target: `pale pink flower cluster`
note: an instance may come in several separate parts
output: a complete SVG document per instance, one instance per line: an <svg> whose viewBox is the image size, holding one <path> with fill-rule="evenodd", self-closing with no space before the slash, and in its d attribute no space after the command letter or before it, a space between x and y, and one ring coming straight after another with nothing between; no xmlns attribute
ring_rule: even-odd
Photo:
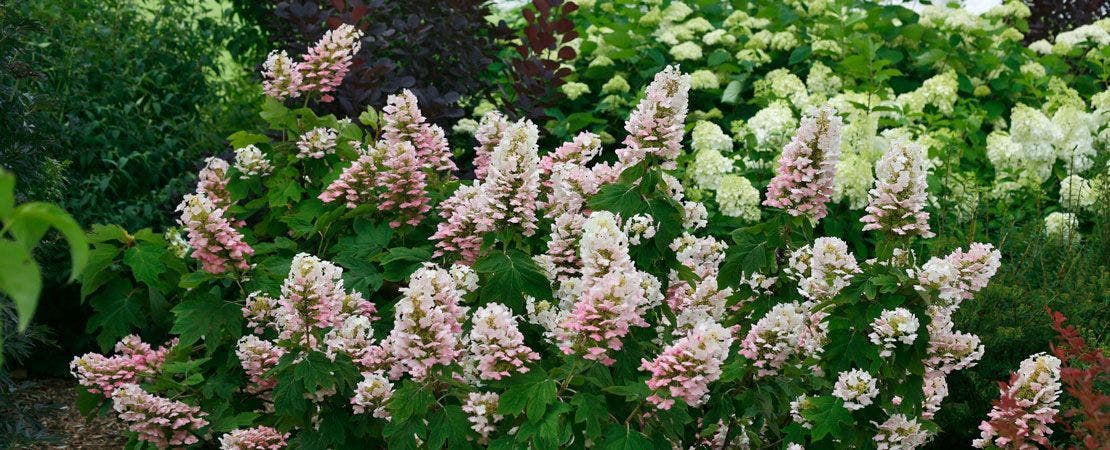
<svg viewBox="0 0 1110 450"><path fill-rule="evenodd" d="M364 378L355 386L355 394L350 401L355 414L361 414L370 410L374 418L389 419L390 415L386 407L394 392L394 385L382 372L367 372L362 374Z"/></svg>
<svg viewBox="0 0 1110 450"><path fill-rule="evenodd" d="M973 366L983 355L985 350L978 336L972 334L955 331L951 316L952 310L934 307L929 310L932 319L927 328L930 340L927 349L927 356L924 362L927 372L946 375L952 372Z"/></svg>
<svg viewBox="0 0 1110 450"><path fill-rule="evenodd" d="M427 264L412 274L408 286L402 289L402 296L395 306L394 326L379 348L386 359L378 363L387 369L390 379L397 379L406 374L418 379L425 377L434 366L452 364L463 354L460 342L465 311L459 304L465 292L449 271Z"/></svg>
<svg viewBox="0 0 1110 450"><path fill-rule="evenodd" d="M203 269L211 274L220 274L233 267L244 272L250 268L245 258L253 253L253 249L243 241L243 235L234 228L226 216L227 210L214 203L208 195L200 191L196 194L186 194L177 209L182 214L178 221L187 231L189 246L193 249L192 256L200 261Z"/></svg>
<svg viewBox="0 0 1110 450"><path fill-rule="evenodd" d="M632 167L652 154L659 159L662 169L674 169L676 159L680 153L685 121L688 109L688 98L690 87L690 75L682 74L677 66L669 66L656 74L653 80L646 89L645 98L639 102L626 123L625 129L629 134L624 141L624 147L616 151L622 168Z"/></svg>
<svg viewBox="0 0 1110 450"><path fill-rule="evenodd" d="M218 207L226 209L232 203L230 194L228 190L229 177L228 174L229 164L225 160L215 157L210 157L205 160L205 165L198 173L198 180L196 193L204 195L214 204Z"/></svg>
<svg viewBox="0 0 1110 450"><path fill-rule="evenodd" d="M266 158L261 149L252 144L236 149L234 166L240 173L240 179L247 179L256 176L264 176L270 174L273 170L273 166Z"/></svg>
<svg viewBox="0 0 1110 450"><path fill-rule="evenodd" d="M343 24L333 30L329 30L304 56L303 61L295 63L284 51L275 51L270 54L263 66L263 87L266 94L279 100L298 97L301 92L316 92L321 94L321 102L329 102L334 99L329 93L335 91L349 71L353 56L360 50L363 33L351 25Z"/></svg>
<svg viewBox="0 0 1110 450"><path fill-rule="evenodd" d="M474 147L475 154L474 161L476 179L480 181L485 179L494 150L498 145L502 137L513 124L502 114L496 111L490 111L483 115L474 134L478 144Z"/></svg>
<svg viewBox="0 0 1110 450"><path fill-rule="evenodd" d="M135 335L128 335L116 344L115 349L117 355L107 356L95 353L89 353L73 359L70 365L71 373L88 392L108 397L119 387L126 384L134 384L145 380L155 375L161 368L168 353L177 343L176 338L156 350Z"/></svg>
<svg viewBox="0 0 1110 450"><path fill-rule="evenodd" d="M677 237L668 247L675 252L675 256L678 262L688 268L699 277L716 276L719 272L719 266L723 262L728 245L712 237L696 237L685 231L681 236Z"/></svg>
<svg viewBox="0 0 1110 450"><path fill-rule="evenodd" d="M219 441L221 450L281 450L287 447L286 439L289 437L288 433L282 433L271 427L265 426L257 426L252 428L235 430L222 436Z"/></svg>
<svg viewBox="0 0 1110 450"><path fill-rule="evenodd" d="M540 178L538 148L538 129L531 121L523 120L509 127L493 151L485 180L481 184L482 196L486 198L487 210L479 213L490 215L496 226L505 225L516 226L523 229L523 235L530 236L535 233L537 225L536 207L540 192ZM480 228L481 232L492 231Z"/></svg>
<svg viewBox="0 0 1110 450"><path fill-rule="evenodd" d="M879 356L886 357L891 356L894 348L900 343L911 346L917 337L917 332L920 325L916 316L910 311L904 308L897 308L892 310L885 310L881 312L880 316L872 321L869 337L873 344L883 346Z"/></svg>
<svg viewBox="0 0 1110 450"><path fill-rule="evenodd" d="M373 335L372 322L374 318L369 313L359 315L348 315L340 325L330 330L324 337L325 353L330 359L334 360L336 355L343 354L350 356L357 363L362 363L373 358Z"/></svg>
<svg viewBox="0 0 1110 450"><path fill-rule="evenodd" d="M279 100L300 97L301 89L304 84L302 75L295 63L284 50L280 51L276 50L270 53L263 65L263 89L266 95Z"/></svg>
<svg viewBox="0 0 1110 450"><path fill-rule="evenodd" d="M790 403L790 413L793 421L806 429L812 429L813 423L804 417L804 413L809 411L813 406L811 398L803 393Z"/></svg>
<svg viewBox="0 0 1110 450"><path fill-rule="evenodd" d="M894 414L881 424L874 424L879 428L874 438L877 450L909 450L923 446L928 441L929 433L918 421L903 414Z"/></svg>
<svg viewBox="0 0 1110 450"><path fill-rule="evenodd" d="M809 300L821 301L833 298L848 286L854 275L861 272L855 257L847 248L847 243L837 237L822 237L814 240L813 244L804 246L796 250L790 255L788 267L783 270L789 276L798 282L798 292Z"/></svg>
<svg viewBox="0 0 1110 450"><path fill-rule="evenodd" d="M552 279L560 282L578 275L581 261L578 255L579 241L582 235L586 217L576 213L565 213L556 217L551 227L550 239L547 244L548 248L545 255L550 258L554 273L550 274Z"/></svg>
<svg viewBox="0 0 1110 450"><path fill-rule="evenodd" d="M731 330L713 321L705 321L692 328L687 334L666 348L653 360L642 360L641 369L652 374L646 383L655 392L646 399L660 409L670 409L676 399L682 399L688 406L698 407L708 398L709 384L721 377L721 366L728 355L733 339Z"/></svg>
<svg viewBox="0 0 1110 450"><path fill-rule="evenodd" d="M161 449L171 447L179 447L198 443L199 439L194 433L209 423L200 408L147 393L135 383L121 386L112 393L113 406L120 420L127 424L129 430L136 433L138 440L150 443Z"/></svg>
<svg viewBox="0 0 1110 450"><path fill-rule="evenodd" d="M486 199L482 197L480 185L460 185L453 194L438 205L442 221L437 226L437 232L431 237L436 241L436 250L434 256L439 257L450 253L458 255L460 263L471 264L478 258L482 243L482 236L480 230L493 229L493 220L489 215L473 213L484 209Z"/></svg>
<svg viewBox="0 0 1110 450"><path fill-rule="evenodd" d="M926 239L934 236L928 223L929 213L924 210L927 198L926 187L925 153L921 146L901 140L895 140L888 151L876 162L874 187L869 191L869 203L865 211L869 213L860 219L865 225L862 230L882 230L897 236L916 235Z"/></svg>
<svg viewBox="0 0 1110 450"><path fill-rule="evenodd" d="M808 329L808 311L796 303L781 303L776 305L763 317L754 324L742 342L739 353L749 359L757 369L756 377L760 378L778 373L786 364L790 358L802 350L801 342Z"/></svg>
<svg viewBox="0 0 1110 450"><path fill-rule="evenodd" d="M542 176L550 177L556 166L562 164L568 164L584 166L600 153L602 149L602 144L599 136L590 132L580 132L572 140L561 145L552 152L545 155L540 159L539 165Z"/></svg>
<svg viewBox="0 0 1110 450"><path fill-rule="evenodd" d="M337 131L329 127L318 127L305 132L300 138L296 144L299 151L296 156L300 159L304 159L308 158L319 159L328 154L332 154L335 152L337 136Z"/></svg>
<svg viewBox="0 0 1110 450"><path fill-rule="evenodd" d="M456 168L450 157L450 151L442 128L426 122L418 107L416 97L407 89L398 94L389 96L383 111L382 139L367 152L362 155L318 196L323 202L330 202L340 199L345 200L347 207L352 208L376 199L378 211L398 211L400 217L389 222L394 229L404 223L417 226L431 208L427 191L428 177L438 172L451 172Z"/></svg>
<svg viewBox="0 0 1110 450"><path fill-rule="evenodd" d="M629 240L630 245L638 245L654 237L659 227L650 215L644 214L636 214L626 221L623 229Z"/></svg>
<svg viewBox="0 0 1110 450"><path fill-rule="evenodd" d="M537 208L544 208L546 217L554 221L548 254L559 269L553 276L558 279L573 273L575 264L574 249L580 236L586 199L596 193L604 183L614 180L618 174L610 165L602 164L586 167L586 163L600 151L600 140L592 133L583 133L541 160L538 155L538 129L532 122L525 120L510 124L498 114L490 113L483 118L484 125L479 130L478 160L476 171L479 180L471 186L462 186L439 206L443 220L432 237L437 242L436 256L453 253L465 263L473 263L481 244L483 234L506 227L519 227L527 237L536 233L538 221Z"/></svg>
<svg viewBox="0 0 1110 450"><path fill-rule="evenodd" d="M451 159L451 151L443 129L436 125L428 123L419 108L416 96L410 90L404 89L399 94L388 96L386 105L383 109L383 117L382 137L385 142L409 142L417 149L416 159L420 161L422 168L433 171L450 173L458 168Z"/></svg>
<svg viewBox="0 0 1110 450"><path fill-rule="evenodd" d="M525 344L523 334L518 330L517 321L508 307L499 303L491 303L476 310L472 318L473 326L469 336L469 352L476 361L479 378L483 380L498 380L511 374L528 372L527 363L539 359L539 355Z"/></svg>
<svg viewBox="0 0 1110 450"><path fill-rule="evenodd" d="M468 420L471 424L471 428L479 435L479 443L483 444L488 443L490 434L496 430L495 424L505 417L498 413L499 398L499 394L492 392L485 393L473 392L468 395L468 397L462 408L463 411L469 414Z"/></svg>
<svg viewBox="0 0 1110 450"><path fill-rule="evenodd" d="M247 327L252 329L255 334L262 334L266 328L276 329L276 317L278 305L278 300L259 292L251 292L245 301L242 310L243 315L247 320Z"/></svg>
<svg viewBox="0 0 1110 450"><path fill-rule="evenodd" d="M1048 427L1055 422L1055 418L1059 412L1059 398L1062 387L1060 381L1061 362L1058 358L1042 353L1031 356L1023 361L1009 384L1003 384L1001 388L1001 398L988 415L990 419L980 423L981 437L973 441L973 446L977 448L986 448L992 446L1006 448L1037 449L1029 440L1044 446L1049 446L1048 437L1053 431Z"/></svg>
<svg viewBox="0 0 1110 450"><path fill-rule="evenodd" d="M841 120L829 105L810 112L803 120L791 142L785 146L779 159L775 177L771 180L763 205L780 208L795 216L807 216L815 220L823 218L827 213L826 202L830 201L833 191L833 185L839 153Z"/></svg>
<svg viewBox="0 0 1110 450"><path fill-rule="evenodd" d="M248 335L240 338L237 345L236 354L242 367L246 373L250 383L245 390L249 393L257 394L272 390L276 384L276 379L266 376L266 372L275 367L280 359L287 351L269 341L263 340L253 335Z"/></svg>
<svg viewBox="0 0 1110 450"><path fill-rule="evenodd" d="M658 280L635 269L629 256L627 237L621 229L619 220L608 211L594 211L586 222L580 244L580 256L582 260L582 278L566 280L563 284L573 286L572 297L577 299L561 321L556 332L561 350L567 354L577 354L608 366L615 362L609 355L610 351L620 350L623 346L622 339L632 326L648 326L642 314L655 301L662 301L658 290Z"/></svg>
<svg viewBox="0 0 1110 450"><path fill-rule="evenodd" d="M923 385L924 401L923 405L922 418L931 420L939 409L942 402L949 393L945 375L942 373L932 372L925 375Z"/></svg>
<svg viewBox="0 0 1110 450"><path fill-rule="evenodd" d="M834 396L844 401L845 408L852 410L858 410L872 404L879 393L875 378L867 372L859 369L851 369L853 370L839 372L837 381L834 386L833 395Z"/></svg>
<svg viewBox="0 0 1110 450"><path fill-rule="evenodd" d="M292 339L306 346L315 347L316 343L312 331L340 325L344 319L341 314L346 296L343 285L342 270L339 266L306 253L300 253L293 258L288 276L283 282L276 312L277 328L281 339Z"/></svg>
<svg viewBox="0 0 1110 450"><path fill-rule="evenodd" d="M728 245L711 237L699 238L685 232L671 243L669 247L674 252L678 262L692 271L698 278L691 283L681 279L677 271L672 270L669 276L669 287L666 301L676 315L675 332L686 330L706 320L717 320L724 315L727 299L733 292L731 288L721 289L718 284L719 267L724 258Z"/></svg>
<svg viewBox="0 0 1110 450"><path fill-rule="evenodd" d="M927 298L942 306L953 306L964 300L972 298L973 293L985 287L1001 265L1001 253L988 243L973 243L966 252L958 248L944 258L933 257L917 270L909 269L909 275L917 279L918 285L914 287Z"/></svg>

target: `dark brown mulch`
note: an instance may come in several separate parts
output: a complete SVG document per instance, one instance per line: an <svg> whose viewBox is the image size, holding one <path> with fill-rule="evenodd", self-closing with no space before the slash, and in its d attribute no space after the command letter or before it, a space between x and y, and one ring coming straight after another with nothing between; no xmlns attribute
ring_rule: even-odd
<svg viewBox="0 0 1110 450"><path fill-rule="evenodd" d="M99 416L87 421L76 408L75 403L77 397L76 384L73 380L55 379L18 381L16 390L7 396L13 403L7 406L18 414L23 432L32 436L32 440L12 443L13 448L30 449L118 449L123 448L127 441L125 436L126 428L112 415ZM0 448L4 447L4 443L0 439Z"/></svg>

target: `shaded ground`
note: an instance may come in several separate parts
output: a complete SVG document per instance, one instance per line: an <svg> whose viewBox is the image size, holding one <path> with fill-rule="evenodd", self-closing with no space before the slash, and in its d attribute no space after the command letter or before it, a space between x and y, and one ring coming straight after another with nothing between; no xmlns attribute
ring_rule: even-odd
<svg viewBox="0 0 1110 450"><path fill-rule="evenodd" d="M0 401L11 404L0 405L0 414L5 416L0 425L0 448L40 449L122 449L128 440L124 436L125 427L111 415L97 417L87 422L74 405L77 396L74 381L59 379L18 381L16 390ZM16 430L15 436L25 436L21 441L7 442L4 435Z"/></svg>

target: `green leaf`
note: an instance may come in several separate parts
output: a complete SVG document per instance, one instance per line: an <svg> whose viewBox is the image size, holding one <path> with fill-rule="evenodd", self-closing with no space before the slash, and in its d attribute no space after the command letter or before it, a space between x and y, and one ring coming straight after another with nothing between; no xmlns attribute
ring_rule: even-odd
<svg viewBox="0 0 1110 450"><path fill-rule="evenodd" d="M89 261L82 276L81 283L81 296L82 300L86 298L106 283L113 279L117 274L111 269L116 259L120 254L122 249L114 245L108 244L95 244L90 253Z"/></svg>
<svg viewBox="0 0 1110 450"><path fill-rule="evenodd" d="M621 425L612 425L608 430L601 447L607 450L640 450L654 447L653 443L647 436L636 430L631 429Z"/></svg>
<svg viewBox="0 0 1110 450"><path fill-rule="evenodd" d="M18 331L23 332L31 321L38 303L38 298L42 287L41 276L38 266L27 249L22 246L10 241L0 240L0 291L11 298L14 302L18 319Z"/></svg>
<svg viewBox="0 0 1110 450"><path fill-rule="evenodd" d="M384 276L386 280L397 282L407 280L410 275L418 269L425 262L430 260L432 256L431 247L424 247L411 248L397 247L390 249L389 253L382 257L381 261L384 267Z"/></svg>
<svg viewBox="0 0 1110 450"><path fill-rule="evenodd" d="M474 263L474 269L483 279L481 298L486 302L500 301L519 313L523 312L525 304L523 296L527 295L539 299L548 299L552 298L550 283L542 271L529 256L518 250L511 250L507 253L492 253L485 256Z"/></svg>
<svg viewBox="0 0 1110 450"><path fill-rule="evenodd" d="M12 227L13 235L16 229L15 224L20 223L32 223L39 224L26 229L36 230L26 237L29 241L23 244L30 244L29 250L35 246L42 235L39 229L45 230L42 226L50 226L62 233L69 245L71 260L71 268L70 281L76 280L82 272L88 260L88 243L85 233L77 222L67 213L58 206L45 203L34 202L21 205L14 210L8 225Z"/></svg>
<svg viewBox="0 0 1110 450"><path fill-rule="evenodd" d="M554 380L549 379L546 372L538 368L532 370L525 374L519 374L512 378L508 388L501 396L498 407L499 412L504 415L515 416L525 411L528 418L534 421L542 417L547 405L555 400L557 392L557 386Z"/></svg>
<svg viewBox="0 0 1110 450"><path fill-rule="evenodd" d="M647 205L642 196L634 185L625 183L617 183L604 186L589 201L590 208L594 210L607 210L619 214L623 217L630 217L643 210L646 209Z"/></svg>
<svg viewBox="0 0 1110 450"><path fill-rule="evenodd" d="M16 182L14 174L4 170L0 170L0 221L7 221L10 217L14 209L15 203L14 190Z"/></svg>
<svg viewBox="0 0 1110 450"><path fill-rule="evenodd" d="M97 342L102 350L110 349L117 340L127 335L144 323L141 301L133 297L137 293L129 279L117 277L108 282L102 290L92 297L89 303L95 312L89 319L86 326L86 332L91 333L98 329L102 330L97 334Z"/></svg>
<svg viewBox="0 0 1110 450"><path fill-rule="evenodd" d="M603 423L608 422L610 418L609 411L603 396L584 392L578 392L573 398L571 403L575 408L574 423L584 424L584 432L587 437L595 441L601 436Z"/></svg>
<svg viewBox="0 0 1110 450"><path fill-rule="evenodd" d="M124 253L123 260L131 269L135 279L155 289L162 290L164 284L159 280L159 276L166 271L166 266L163 262L162 258L168 254L167 248L144 242L140 244L130 248Z"/></svg>
<svg viewBox="0 0 1110 450"><path fill-rule="evenodd" d="M788 61L788 65L793 65L804 60L809 57L812 52L812 49L810 45L803 45L794 49L791 54Z"/></svg>
<svg viewBox="0 0 1110 450"><path fill-rule="evenodd" d="M738 102L743 83L738 80L732 80L726 87L722 94L721 101L722 103L731 104L735 104Z"/></svg>
<svg viewBox="0 0 1110 450"><path fill-rule="evenodd" d="M472 447L467 439L472 433L468 419L468 415L462 411L461 407L457 405L449 405L433 413L429 422L429 437L427 445L429 449L438 449L449 443L450 448L455 449Z"/></svg>
<svg viewBox="0 0 1110 450"><path fill-rule="evenodd" d="M410 418L419 418L424 416L435 400L434 396L419 384L410 380L405 380L390 399L387 409L392 413L392 419L402 423Z"/></svg>
<svg viewBox="0 0 1110 450"><path fill-rule="evenodd" d="M110 241L116 241L120 243L126 243L130 241L129 235L123 227L114 224L108 225L97 224L92 226L87 235L88 239L91 243L100 243Z"/></svg>
<svg viewBox="0 0 1110 450"><path fill-rule="evenodd" d="M852 415L843 405L842 401L830 396L812 397L812 407L802 411L803 416L813 423L812 437L815 441L819 441L830 434L834 436L840 435L839 431L852 429L854 422Z"/></svg>
<svg viewBox="0 0 1110 450"><path fill-rule="evenodd" d="M210 354L216 350L221 343L232 342L239 338L242 324L242 317L239 305L222 299L219 290L214 288L211 292L198 294L182 302L172 309L176 319L170 332L179 335L182 345L190 345L202 339L206 340L206 347Z"/></svg>
<svg viewBox="0 0 1110 450"><path fill-rule="evenodd" d="M233 149L239 149L249 145L270 142L270 138L263 135L243 131L239 131L227 137L227 139Z"/></svg>

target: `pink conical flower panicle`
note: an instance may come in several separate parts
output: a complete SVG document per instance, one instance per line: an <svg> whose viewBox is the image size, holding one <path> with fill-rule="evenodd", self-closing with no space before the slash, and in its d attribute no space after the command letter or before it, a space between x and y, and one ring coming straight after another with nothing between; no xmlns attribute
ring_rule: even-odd
<svg viewBox="0 0 1110 450"><path fill-rule="evenodd" d="M199 443L199 438L194 434L208 423L199 407L191 406L184 403L153 395L146 392L136 384L127 384L112 392L113 406L120 420L126 424L129 430L137 434L138 440L150 443L161 449L172 447L179 447Z"/></svg>
<svg viewBox="0 0 1110 450"><path fill-rule="evenodd" d="M422 169L449 173L457 168L451 158L450 148L443 129L439 126L427 123L419 108L416 96L406 88L398 94L388 96L386 105L383 109L383 116L382 137L385 142L395 142L406 141L412 143L416 151L416 159L420 161Z"/></svg>
<svg viewBox="0 0 1110 450"><path fill-rule="evenodd" d="M296 64L285 51L279 51L275 50L269 54L263 66L263 90L265 94L280 101L290 98L300 97L303 86L303 77Z"/></svg>
<svg viewBox="0 0 1110 450"><path fill-rule="evenodd" d="M91 393L109 396L118 388L124 385L142 382L155 375L160 371L168 353L177 343L176 339L157 349L141 341L138 336L130 335L123 338L115 347L117 355L107 356L95 353L88 353L73 360L70 365L72 374L81 386Z"/></svg>
<svg viewBox="0 0 1110 450"><path fill-rule="evenodd" d="M520 227L526 237L535 234L537 226L536 208L540 190L540 181L538 147L538 129L530 120L522 120L512 125L501 139L492 154L487 177L482 183L482 193L488 200L489 212L497 225L506 225ZM490 229L482 231L494 231Z"/></svg>
<svg viewBox="0 0 1110 450"><path fill-rule="evenodd" d="M186 194L176 210L182 212L179 222L188 232L189 246L193 249L192 256L200 261L204 270L213 274L221 274L233 267L241 271L247 271L250 267L246 260L247 256L252 255L254 251L243 239L243 235L233 228L226 216L226 210L217 206L210 198L202 194Z"/></svg>
<svg viewBox="0 0 1110 450"><path fill-rule="evenodd" d="M452 364L462 353L460 342L465 309L459 305L465 288L446 270L429 265L417 270L411 277L408 287L402 289L402 297L395 306L394 328L381 344L381 355L388 357L389 361L382 361L380 365L387 366L390 379L397 379L406 374L418 379L425 377L434 366Z"/></svg>
<svg viewBox="0 0 1110 450"><path fill-rule="evenodd" d="M320 97L322 102L329 102L334 99L329 93L335 91L342 82L349 71L353 57L360 50L363 33L350 24L343 24L336 28L327 32L304 56L304 60L297 65L297 70L301 75L302 80L301 91L314 91L324 94Z"/></svg>
<svg viewBox="0 0 1110 450"><path fill-rule="evenodd" d="M476 310L473 316L473 327L469 336L469 352L476 360L479 379L487 380L497 380L515 373L525 373L529 370L526 364L539 359L539 355L525 344L523 334L518 330L516 319L509 308L499 303L491 303Z"/></svg>
<svg viewBox="0 0 1110 450"><path fill-rule="evenodd" d="M346 296L343 286L342 269L333 264L306 253L300 253L293 258L288 276L282 284L276 317L278 322L279 336L283 339L293 339L310 347L315 347L316 341L313 331L340 325L343 319L341 314Z"/></svg>
<svg viewBox="0 0 1110 450"><path fill-rule="evenodd" d="M659 158L664 169L675 169L675 160L681 152L681 143L684 133L684 125L688 107L688 98L690 87L690 76L681 73L677 66L669 66L657 73L646 91L645 98L639 102L626 123L625 129L629 134L624 141L624 147L617 151L621 167L627 168L635 165L649 155L654 155Z"/></svg>
<svg viewBox="0 0 1110 450"><path fill-rule="evenodd" d="M775 177L770 182L764 205L780 208L795 216L808 216L815 220L823 218L827 213L827 203L833 194L833 185L839 153L841 120L830 106L825 106L812 112L802 120L799 129L791 142L785 146L779 159Z"/></svg>
<svg viewBox="0 0 1110 450"><path fill-rule="evenodd" d="M1053 356L1041 353L1031 356L1022 362L1018 371L1014 373L1009 383L1000 383L1001 397L988 415L990 419L980 423L981 437L973 441L972 446L979 448L986 448L995 446L1003 448L1032 449L1049 446L1048 436L1053 432L1049 426L1054 423L1059 412L1059 399L1062 389L1060 381L1061 361Z"/></svg>
<svg viewBox="0 0 1110 450"><path fill-rule="evenodd" d="M287 447L286 439L289 437L288 433L282 433L271 427L263 426L259 426L251 428L234 430L220 438L220 450L281 450Z"/></svg>
<svg viewBox="0 0 1110 450"><path fill-rule="evenodd" d="M642 360L641 369L651 373L646 385L655 392L647 400L660 409L670 409L676 399L680 399L693 408L699 406L708 398L709 384L720 378L722 365L727 356L733 339L731 330L713 321L707 321L697 325L684 336L668 347L652 361Z"/></svg>

